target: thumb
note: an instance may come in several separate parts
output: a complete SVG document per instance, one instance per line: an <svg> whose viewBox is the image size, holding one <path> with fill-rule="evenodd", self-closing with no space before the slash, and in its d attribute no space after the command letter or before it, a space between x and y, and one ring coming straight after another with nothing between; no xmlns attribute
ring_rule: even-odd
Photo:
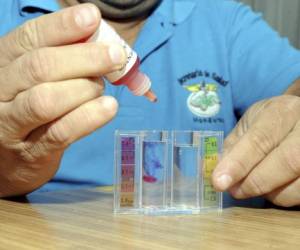
<svg viewBox="0 0 300 250"><path fill-rule="evenodd" d="M231 132L226 138L224 141L221 159L220 158L219 163L228 155L230 155L230 153L234 147L238 144L243 136L247 133L249 124L248 125L248 120L245 114L239 121L232 131ZM214 186L217 190L224 191L223 188L220 188L220 175L224 170L224 165L222 164L218 164L214 170L212 177L212 182ZM223 180L224 183L228 183L230 181L231 183L231 180ZM228 178L231 178L227 175L222 175L224 176Z"/></svg>
<svg viewBox="0 0 300 250"><path fill-rule="evenodd" d="M266 106L271 101L267 100L264 100L257 103L256 103L247 110L245 114L244 114L231 132L226 138L224 142L223 153L223 157L231 151L231 150L238 142L248 131L250 126L255 123L257 118L264 110Z"/></svg>
<svg viewBox="0 0 300 250"><path fill-rule="evenodd" d="M223 148L223 152L222 156L224 159L224 156L228 154L231 150L239 141L248 131L251 124L255 123L256 120L265 108L265 106L270 102L267 100L263 100L263 101L256 103L247 110L245 114L244 114L231 132L226 138L224 142Z"/></svg>

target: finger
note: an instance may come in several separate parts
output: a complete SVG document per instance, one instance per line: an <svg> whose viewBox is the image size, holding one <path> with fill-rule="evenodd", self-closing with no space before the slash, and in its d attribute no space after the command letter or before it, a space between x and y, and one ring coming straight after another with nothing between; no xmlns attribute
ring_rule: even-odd
<svg viewBox="0 0 300 250"><path fill-rule="evenodd" d="M300 106L298 98L295 98L286 96L268 104L264 111L259 114L253 122L248 130L236 143L228 154L223 157L213 173L213 182L216 189L220 191L224 191L240 181L247 176L252 169L274 149L293 128L299 118L299 114Z"/></svg>
<svg viewBox="0 0 300 250"><path fill-rule="evenodd" d="M287 207L300 206L300 178L299 178L295 180L295 181L277 189L269 194L266 195L266 198L272 202L274 204L283 207Z"/></svg>
<svg viewBox="0 0 300 250"><path fill-rule="evenodd" d="M247 198L256 196L260 196L271 192L282 186L295 180L300 176L300 125L298 125L285 139L280 145L276 148L262 161L257 165L241 183L238 187L237 185L233 190L230 190L231 194L236 198Z"/></svg>
<svg viewBox="0 0 300 250"><path fill-rule="evenodd" d="M241 117L241 118L235 127L227 137L224 142L223 154L222 155L224 156L231 151L231 150L247 131L252 124L255 123L255 118L256 120L258 115L259 117L260 112L262 112L270 102L270 100L263 100L253 105L250 110L247 111L245 115Z"/></svg>
<svg viewBox="0 0 300 250"><path fill-rule="evenodd" d="M6 121L3 126L10 139L23 139L34 129L40 126L60 117L81 105L82 104L98 97L102 94L103 86L97 82L90 79L76 79L62 82L46 83L39 85L27 91L23 92L12 102L2 106L2 117L6 117Z"/></svg>
<svg viewBox="0 0 300 250"><path fill-rule="evenodd" d="M62 45L73 43L88 37L95 31L99 24L100 20L100 13L97 7L91 4L83 4L68 8L67 8L57 12L39 17L40 18L33 19L27 22L19 28L0 39L0 66L5 65L27 52L38 48Z"/></svg>
<svg viewBox="0 0 300 250"><path fill-rule="evenodd" d="M47 126L40 128L32 133L26 140L25 145L26 150L32 158L37 159L46 155L53 151L61 150L65 148L75 141L101 127L107 123L116 115L118 105L116 101L113 97L103 96L84 104Z"/></svg>
<svg viewBox="0 0 300 250"><path fill-rule="evenodd" d="M10 101L20 92L30 88L39 83L59 81L71 79L98 76L106 74L119 69L125 64L126 56L124 49L120 45L114 44L89 43L87 44L79 44L53 48L43 48L26 54L5 67L0 69L0 101Z"/></svg>
<svg viewBox="0 0 300 250"><path fill-rule="evenodd" d="M229 153L235 145L240 139L247 131L247 128L245 122L245 117L242 117L236 126L226 138L224 141L222 156L223 157Z"/></svg>

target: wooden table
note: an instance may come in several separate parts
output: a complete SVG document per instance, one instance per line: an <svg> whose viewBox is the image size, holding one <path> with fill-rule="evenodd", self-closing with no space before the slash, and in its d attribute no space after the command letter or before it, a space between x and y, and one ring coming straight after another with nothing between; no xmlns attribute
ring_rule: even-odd
<svg viewBox="0 0 300 250"><path fill-rule="evenodd" d="M31 195L25 201L16 201L0 200L0 249L116 249L147 249L151 250L178 249L201 249L205 250L216 249L249 249L253 250L264 249L300 249L300 211L288 211L272 209L261 209L235 208L225 209L222 214L208 213L199 215L179 216L167 216L113 215L112 210L112 193L98 189L85 190L62 192L36 193Z"/></svg>

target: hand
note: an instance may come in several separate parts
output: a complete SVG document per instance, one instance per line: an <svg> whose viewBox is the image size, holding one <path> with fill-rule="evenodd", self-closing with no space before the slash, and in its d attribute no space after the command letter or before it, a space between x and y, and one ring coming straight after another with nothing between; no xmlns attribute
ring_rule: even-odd
<svg viewBox="0 0 300 250"><path fill-rule="evenodd" d="M257 103L249 109L239 122L233 131L226 139L224 145L225 150L224 156L217 166L213 174L213 182L216 189L220 191L228 190L235 198L241 199L258 196L264 196L276 205L288 207L293 206L300 205L300 97L284 95L263 101Z"/></svg>
<svg viewBox="0 0 300 250"><path fill-rule="evenodd" d="M117 110L117 102L111 97L101 96L103 91L103 83L99 77L107 73L120 69L125 62L127 56L121 46L96 43L79 43L94 33L98 26L101 18L98 10L93 4L83 4L44 16L28 22L6 36L0 38L0 160L0 197L24 194L33 191L51 179L59 167L61 158L66 147L76 140L102 126L113 118Z"/></svg>

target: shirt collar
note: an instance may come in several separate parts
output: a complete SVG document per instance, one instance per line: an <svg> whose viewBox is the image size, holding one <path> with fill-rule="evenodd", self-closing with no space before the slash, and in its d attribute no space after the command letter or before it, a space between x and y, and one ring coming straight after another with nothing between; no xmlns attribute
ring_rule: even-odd
<svg viewBox="0 0 300 250"><path fill-rule="evenodd" d="M172 37L177 26L189 17L197 3L197 0L163 0L158 7L148 19L140 32L135 43L134 47L140 58L142 64L144 59L168 40Z"/></svg>
<svg viewBox="0 0 300 250"><path fill-rule="evenodd" d="M179 24L189 17L192 11L196 5L197 0L162 0L162 2L158 8L155 12L163 17L172 24Z"/></svg>
<svg viewBox="0 0 300 250"><path fill-rule="evenodd" d="M19 0L19 11L22 16L25 16L29 14L29 8L37 12L45 12L43 13L53 12L58 10L61 8L57 1L55 0Z"/></svg>

